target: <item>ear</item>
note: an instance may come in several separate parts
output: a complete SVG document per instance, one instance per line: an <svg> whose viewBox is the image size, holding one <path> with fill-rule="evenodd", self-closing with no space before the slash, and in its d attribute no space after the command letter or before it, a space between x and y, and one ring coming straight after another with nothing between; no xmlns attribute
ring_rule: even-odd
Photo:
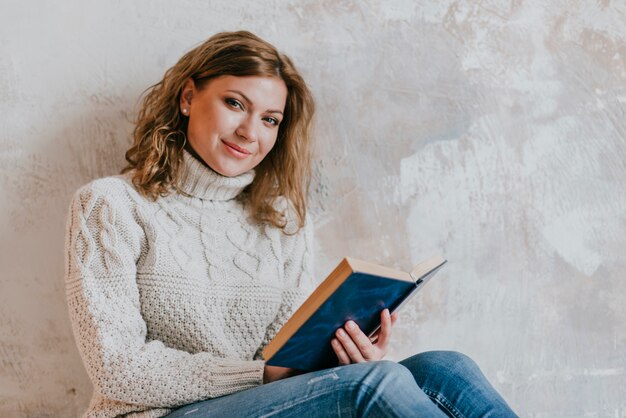
<svg viewBox="0 0 626 418"><path fill-rule="evenodd" d="M180 110L184 115L189 115L192 100L195 93L195 84L193 80L189 77L183 86L182 91L180 97Z"/></svg>

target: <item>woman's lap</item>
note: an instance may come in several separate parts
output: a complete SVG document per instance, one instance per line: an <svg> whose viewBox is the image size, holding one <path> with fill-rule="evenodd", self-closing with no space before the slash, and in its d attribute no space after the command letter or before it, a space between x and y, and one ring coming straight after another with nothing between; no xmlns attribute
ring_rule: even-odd
<svg viewBox="0 0 626 418"><path fill-rule="evenodd" d="M351 417L355 416L388 417L418 416L422 417L465 416L483 416L485 410L495 416L515 416L512 412L505 414L508 407L486 380L476 365L467 357L455 352L426 352L408 358L398 363L387 361L354 364L305 374L263 385L227 396L203 401L177 409L167 418L236 417L265 417L269 416L292 417ZM495 410L488 402L496 402Z"/></svg>

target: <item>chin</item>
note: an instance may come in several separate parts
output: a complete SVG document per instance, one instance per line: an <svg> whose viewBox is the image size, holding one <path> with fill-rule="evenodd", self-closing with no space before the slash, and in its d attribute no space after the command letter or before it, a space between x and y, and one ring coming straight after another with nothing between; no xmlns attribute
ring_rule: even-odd
<svg viewBox="0 0 626 418"><path fill-rule="evenodd" d="M214 171L223 176L228 177L235 177L247 172L251 168L243 167L234 167L227 165L226 166L217 164L215 168L213 166L209 165Z"/></svg>
<svg viewBox="0 0 626 418"><path fill-rule="evenodd" d="M236 177L246 172L244 171L219 171L215 170L221 175L227 177Z"/></svg>

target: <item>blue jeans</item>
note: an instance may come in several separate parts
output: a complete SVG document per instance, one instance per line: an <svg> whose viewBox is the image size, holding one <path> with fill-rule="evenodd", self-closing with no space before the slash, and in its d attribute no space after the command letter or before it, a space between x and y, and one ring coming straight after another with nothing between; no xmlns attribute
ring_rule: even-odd
<svg viewBox="0 0 626 418"><path fill-rule="evenodd" d="M415 355L400 362L382 361L355 364L299 375L226 396L199 402L182 407L169 414L167 418L240 417L427 417L517 417L504 400L489 383L476 364L465 355L450 351L432 351Z"/></svg>

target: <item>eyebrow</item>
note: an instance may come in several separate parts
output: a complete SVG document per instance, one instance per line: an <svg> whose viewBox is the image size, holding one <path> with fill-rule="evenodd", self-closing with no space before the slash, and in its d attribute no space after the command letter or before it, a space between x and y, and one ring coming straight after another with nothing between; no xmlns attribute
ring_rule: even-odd
<svg viewBox="0 0 626 418"><path fill-rule="evenodd" d="M249 103L253 103L247 96L240 91L236 90L227 90L227 92L235 93L240 95L241 96ZM271 110L269 109L265 111L268 113L270 113L283 115L283 112L278 110Z"/></svg>

